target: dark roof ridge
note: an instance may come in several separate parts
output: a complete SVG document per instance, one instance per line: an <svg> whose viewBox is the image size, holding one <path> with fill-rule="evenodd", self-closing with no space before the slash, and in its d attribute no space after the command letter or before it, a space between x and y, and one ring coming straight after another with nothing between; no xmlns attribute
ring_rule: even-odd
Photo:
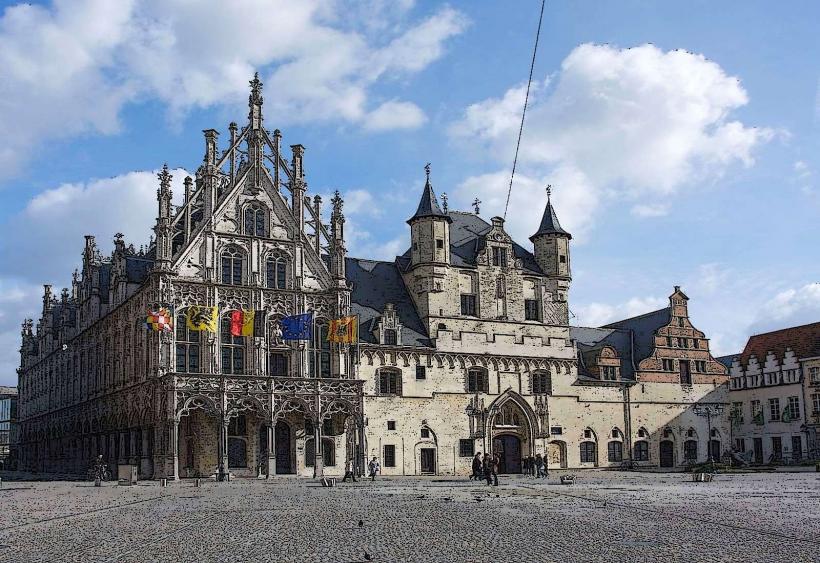
<svg viewBox="0 0 820 563"><path fill-rule="evenodd" d="M771 331L759 333L752 334L749 338L768 335L791 330L800 329L815 325L820 325L820 320L815 322L778 329Z"/></svg>
<svg viewBox="0 0 820 563"><path fill-rule="evenodd" d="M671 306L668 306L663 308L638 315L624 319L619 320L596 328L621 328L612 325L614 325L630 321L639 319L662 312L662 311L671 310Z"/></svg>

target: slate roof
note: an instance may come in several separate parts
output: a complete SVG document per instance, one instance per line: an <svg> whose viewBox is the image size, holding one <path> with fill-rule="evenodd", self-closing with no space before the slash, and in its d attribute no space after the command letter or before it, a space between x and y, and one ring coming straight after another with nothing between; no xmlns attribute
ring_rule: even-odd
<svg viewBox="0 0 820 563"><path fill-rule="evenodd" d="M447 214L452 222L450 226L450 264L456 267L473 268L477 266L477 255L486 245L485 236L493 227L477 215L468 212L452 211ZM544 275L537 263L533 254L513 241L513 254L516 259L521 259L524 273L538 275ZM411 249L398 258L399 263L404 270L409 266Z"/></svg>
<svg viewBox="0 0 820 563"><path fill-rule="evenodd" d="M439 205L437 198L428 179L425 184L421 199L415 213L407 222L409 223L417 219L425 217L440 217L449 221L451 220L447 214L443 212Z"/></svg>
<svg viewBox="0 0 820 563"><path fill-rule="evenodd" d="M751 336L740 356L740 362L745 370L752 355L756 357L759 363L763 364L769 351L773 352L775 356L779 361L783 360L787 348L791 348L797 358L804 358L820 356L820 322L809 324Z"/></svg>
<svg viewBox="0 0 820 563"><path fill-rule="evenodd" d="M99 268L99 282L100 299L102 303L109 303L109 291L112 265L109 263L102 263Z"/></svg>
<svg viewBox="0 0 820 563"><path fill-rule="evenodd" d="M560 234L565 236L570 239L572 238L571 234L562 228L549 198L544 211L538 231L529 238L532 240L539 235L548 234Z"/></svg>
<svg viewBox="0 0 820 563"><path fill-rule="evenodd" d="M617 352L621 361L621 380L635 381L635 366L633 362L632 339L629 331L611 328L570 327L570 337L575 340L579 353L579 375L592 377L585 367L598 353L604 346L612 346Z"/></svg>
<svg viewBox="0 0 820 563"><path fill-rule="evenodd" d="M728 369L730 369L735 358L739 358L740 354L729 354L731 355L726 355L718 357L714 359L724 365Z"/></svg>
<svg viewBox="0 0 820 563"><path fill-rule="evenodd" d="M393 304L402 327L401 338L402 345L417 346L431 346L425 327L418 315L411 297L406 288L396 263L353 258L346 258L346 279L352 283L351 306L352 313L359 315L360 329L360 339L365 342L377 343L372 332L388 302Z"/></svg>
<svg viewBox="0 0 820 563"><path fill-rule="evenodd" d="M633 332L634 360L636 366L644 359L651 355L655 345L654 339L655 333L658 329L669 324L671 320L671 307L667 307L662 309L627 319L608 324L601 328L610 328L628 330Z"/></svg>
<svg viewBox="0 0 820 563"><path fill-rule="evenodd" d="M18 392L17 387L1 386L0 387L0 396L9 395L14 396L18 395Z"/></svg>
<svg viewBox="0 0 820 563"><path fill-rule="evenodd" d="M142 283L146 278L153 265L153 259L133 256L125 256L126 266L126 275L128 283Z"/></svg>

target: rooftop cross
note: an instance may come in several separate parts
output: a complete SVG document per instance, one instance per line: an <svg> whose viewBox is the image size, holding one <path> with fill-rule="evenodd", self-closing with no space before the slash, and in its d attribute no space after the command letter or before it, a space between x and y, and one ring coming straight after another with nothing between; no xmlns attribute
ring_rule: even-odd
<svg viewBox="0 0 820 563"><path fill-rule="evenodd" d="M477 198L475 198L474 203L473 201L472 205L475 209L475 214L478 215L480 211L480 207L479 207L482 202Z"/></svg>

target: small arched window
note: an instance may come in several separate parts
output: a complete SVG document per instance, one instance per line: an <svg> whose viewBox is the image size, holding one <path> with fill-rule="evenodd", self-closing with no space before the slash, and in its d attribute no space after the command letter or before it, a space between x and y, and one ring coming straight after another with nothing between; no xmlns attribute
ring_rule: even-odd
<svg viewBox="0 0 820 563"><path fill-rule="evenodd" d="M552 394L551 375L548 371L537 371L532 374L532 394L546 394L548 395Z"/></svg>
<svg viewBox="0 0 820 563"><path fill-rule="evenodd" d="M698 455L698 449L696 440L686 440L684 443L684 458L689 462L696 462Z"/></svg>
<svg viewBox="0 0 820 563"><path fill-rule="evenodd" d="M287 260L283 257L272 256L267 258L266 263L266 287L276 289L287 289Z"/></svg>
<svg viewBox="0 0 820 563"><path fill-rule="evenodd" d="M241 285L244 267L244 255L239 248L231 246L225 249L221 255L221 260L222 284Z"/></svg>
<svg viewBox="0 0 820 563"><path fill-rule="evenodd" d="M244 337L231 335L231 316L229 311L221 320L220 340L222 373L227 374L244 374Z"/></svg>
<svg viewBox="0 0 820 563"><path fill-rule="evenodd" d="M265 208L258 204L252 204L245 209L245 234L253 236L264 237L268 237L267 222L267 213Z"/></svg>
<svg viewBox="0 0 820 563"><path fill-rule="evenodd" d="M467 377L467 391L471 393L489 393L489 384L487 371L481 368L473 367L468 370Z"/></svg>
<svg viewBox="0 0 820 563"><path fill-rule="evenodd" d="M402 379L400 371L391 369L383 369L379 371L379 395L402 395Z"/></svg>
<svg viewBox="0 0 820 563"><path fill-rule="evenodd" d="M619 462L623 461L623 446L622 442L618 441L610 441L608 444L608 462Z"/></svg>
<svg viewBox="0 0 820 563"><path fill-rule="evenodd" d="M635 461L649 461L649 451L648 442L645 440L640 440L635 442L634 448L635 452L635 456L634 457Z"/></svg>
<svg viewBox="0 0 820 563"><path fill-rule="evenodd" d="M596 443L589 441L585 441L580 443L580 459L581 463L596 463Z"/></svg>

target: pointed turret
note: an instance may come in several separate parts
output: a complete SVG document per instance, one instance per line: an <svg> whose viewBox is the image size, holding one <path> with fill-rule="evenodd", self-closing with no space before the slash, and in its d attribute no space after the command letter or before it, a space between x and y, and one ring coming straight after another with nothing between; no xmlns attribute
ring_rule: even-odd
<svg viewBox="0 0 820 563"><path fill-rule="evenodd" d="M430 181L430 164L425 165L426 181L420 202L414 215L406 221L411 227L411 265L415 266L422 263L428 263L449 264L450 256L450 240L449 225L453 221L440 207Z"/></svg>
<svg viewBox="0 0 820 563"><path fill-rule="evenodd" d="M571 278L569 250L569 241L572 235L562 228L559 222L554 208L551 203L551 186L547 186L547 192L548 200L538 230L530 239L534 245L534 255L539 266L546 275L569 280Z"/></svg>
<svg viewBox="0 0 820 563"><path fill-rule="evenodd" d="M171 267L172 248L171 245L171 227L170 225L172 192L170 187L172 178L166 163L160 172L157 176L160 182L160 186L157 191L158 209L158 214L154 231L156 235L156 257L154 265L155 271L169 271Z"/></svg>

